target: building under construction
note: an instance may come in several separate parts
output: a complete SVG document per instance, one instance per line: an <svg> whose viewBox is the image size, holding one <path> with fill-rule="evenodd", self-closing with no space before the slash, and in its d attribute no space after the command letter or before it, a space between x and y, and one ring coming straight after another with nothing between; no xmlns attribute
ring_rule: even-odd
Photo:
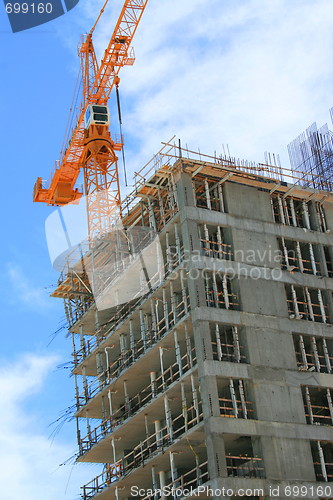
<svg viewBox="0 0 333 500"><path fill-rule="evenodd" d="M68 250L57 261L66 263L53 296L64 299L68 328L72 337L78 446L77 462L101 463L101 474L83 485L83 500L157 500L167 498L296 498L333 499L333 296L333 215L332 172L333 144L329 130L312 127L289 146L293 170L288 171L278 166L241 161L228 157L211 157L197 154L169 143L135 177L135 191L122 201L118 168L118 153L123 150L124 138L110 132L110 95L115 91L121 133L121 113L118 89L120 68L135 62L131 43L149 0L125 0L118 20L99 64L94 50L93 34L109 0L106 0L95 23L80 45L81 74L78 81L84 93L72 101L80 103L73 113L62 151L48 183L38 177L34 188L33 201L59 206L78 203L85 194L88 234L86 242ZM60 239L60 232L53 230L52 241ZM64 224L59 215L58 228ZM83 179L83 191L77 184Z"/></svg>
<svg viewBox="0 0 333 500"><path fill-rule="evenodd" d="M102 473L83 486L83 500L186 498L190 493L201 498L333 498L333 329L333 193L303 186L301 174L266 165L194 154L178 147L167 145L135 178L135 190L122 203L122 235L146 230L149 242L141 246L138 239L107 236L98 243L93 260L89 249L84 260L88 264L100 256L101 267L99 293L94 295L85 264L62 275L54 296L63 298L73 344L73 352L78 442L78 462L101 463ZM122 285L133 294L125 301L118 295ZM160 248L144 255L154 239Z"/></svg>

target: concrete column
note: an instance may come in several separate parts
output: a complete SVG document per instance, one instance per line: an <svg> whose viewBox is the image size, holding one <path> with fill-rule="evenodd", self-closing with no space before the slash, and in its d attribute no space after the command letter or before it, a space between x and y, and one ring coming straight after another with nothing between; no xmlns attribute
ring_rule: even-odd
<svg viewBox="0 0 333 500"><path fill-rule="evenodd" d="M75 418L76 422L76 426L77 438L77 442L80 450L81 452L81 435L79 423L79 418L77 417Z"/></svg>
<svg viewBox="0 0 333 500"><path fill-rule="evenodd" d="M161 431L161 422L160 420L156 420L155 422L154 420L155 433L157 445L160 446L162 438Z"/></svg>
<svg viewBox="0 0 333 500"><path fill-rule="evenodd" d="M115 440L116 439L112 438L111 442L113 454L113 462L116 463L116 451Z"/></svg>
<svg viewBox="0 0 333 500"><path fill-rule="evenodd" d="M79 389L77 380L77 376L78 375L74 374L74 378L75 392L76 406L78 410L79 407Z"/></svg>
<svg viewBox="0 0 333 500"><path fill-rule="evenodd" d="M134 356L135 350L135 342L133 326L133 322L132 318L129 322L129 329L130 343L130 347L131 351L133 357Z"/></svg>
<svg viewBox="0 0 333 500"><path fill-rule="evenodd" d="M159 477L160 489L163 490L163 489L166 485L166 475L164 471L159 471Z"/></svg>
<svg viewBox="0 0 333 500"><path fill-rule="evenodd" d="M105 396L102 396L101 399L102 413L102 417L103 423L107 418L107 414L105 402Z"/></svg>
<svg viewBox="0 0 333 500"><path fill-rule="evenodd" d="M109 346L111 347L106 347L104 348L106 364L107 378L107 380L110 380L111 373L110 366L109 354L109 350L113 348L113 346Z"/></svg>
<svg viewBox="0 0 333 500"><path fill-rule="evenodd" d="M182 414L184 419L185 425L185 432L187 432L188 428L188 423L187 412L188 412L186 396L185 392L185 388L184 383L181 383L181 391L182 409Z"/></svg>
<svg viewBox="0 0 333 500"><path fill-rule="evenodd" d="M82 325L79 327L80 341L80 347L82 351L83 355L84 357L86 353L85 350L85 342L83 330L83 326Z"/></svg>
<svg viewBox="0 0 333 500"><path fill-rule="evenodd" d="M96 331L97 333L100 329L100 325L98 311L96 308L95 313L95 325Z"/></svg>
<svg viewBox="0 0 333 500"><path fill-rule="evenodd" d="M97 352L96 355L96 365L97 375L100 376L102 375L104 371L103 358L102 354L101 352Z"/></svg>
<svg viewBox="0 0 333 500"><path fill-rule="evenodd" d="M149 436L149 429L148 420L148 416L146 413L144 416L145 426L146 437L148 440Z"/></svg>
<svg viewBox="0 0 333 500"><path fill-rule="evenodd" d="M303 222L305 226L305 228L310 229L311 229L310 223L310 219L308 206L306 202L304 201L302 202L303 214Z"/></svg>
<svg viewBox="0 0 333 500"><path fill-rule="evenodd" d="M156 219L155 216L153 208L151 201L151 200L148 196L149 217L150 223L151 228L155 231L157 231Z"/></svg>
<svg viewBox="0 0 333 500"><path fill-rule="evenodd" d="M196 352L198 363L202 362L206 360L214 360L213 354L213 350L212 341L209 323L205 321L198 320L193 322L193 330Z"/></svg>
<svg viewBox="0 0 333 500"><path fill-rule="evenodd" d="M72 352L74 360L74 366L78 365L77 364L77 353L75 341L75 335L76 334L72 333Z"/></svg>
<svg viewBox="0 0 333 500"><path fill-rule="evenodd" d="M140 309L139 313L140 315L140 322L141 332L141 336L143 343L144 351L146 348L146 333L144 321L143 315L143 311Z"/></svg>
<svg viewBox="0 0 333 500"><path fill-rule="evenodd" d="M163 299L163 310L165 321L165 326L167 332L169 329L169 320L168 305L167 300L166 289L164 288L162 289Z"/></svg>
<svg viewBox="0 0 333 500"><path fill-rule="evenodd" d="M177 470L175 466L175 461L174 457L175 453L174 452L170 452L169 454L170 462L171 475L171 479L173 483L176 481L177 475Z"/></svg>
<svg viewBox="0 0 333 500"><path fill-rule="evenodd" d="M188 361L191 367L193 367L193 360L192 351L191 338L188 332L188 327L186 322L184 323L185 335L186 351L187 353Z"/></svg>
<svg viewBox="0 0 333 500"><path fill-rule="evenodd" d="M111 418L113 414L112 399L112 393L110 389L108 392L109 406L110 418Z"/></svg>
<svg viewBox="0 0 333 500"><path fill-rule="evenodd" d="M173 439L173 433L172 420L172 416L168 398L167 394L166 396L164 396L165 416L168 432L170 440L171 442Z"/></svg>
<svg viewBox="0 0 333 500"><path fill-rule="evenodd" d="M227 465L225 451L225 446L223 436L212 431L208 422L206 426L207 458L208 456L208 470L211 481L220 477L225 478L228 476L227 471Z"/></svg>
<svg viewBox="0 0 333 500"><path fill-rule="evenodd" d="M161 368L161 377L163 385L163 388L165 388L164 371L163 354L163 347L159 347L160 366Z"/></svg>
<svg viewBox="0 0 333 500"><path fill-rule="evenodd" d="M120 347L121 355L124 356L127 350L127 338L125 334L120 334Z"/></svg>
<svg viewBox="0 0 333 500"><path fill-rule="evenodd" d="M178 224L176 223L174 226L175 236L175 240L177 255L177 259L179 265L181 261L181 243L180 239L179 234Z"/></svg>
<svg viewBox="0 0 333 500"><path fill-rule="evenodd" d="M173 267L173 265L171 251L169 240L169 232L166 232L166 257L167 269L169 273L172 271Z"/></svg>
<svg viewBox="0 0 333 500"><path fill-rule="evenodd" d="M192 178L191 174L183 172L178 172L175 176L175 181L179 208L180 212L185 206L189 206L196 207L195 195L193 187Z"/></svg>
<svg viewBox="0 0 333 500"><path fill-rule="evenodd" d="M87 434L90 441L91 438L91 429L89 415L89 410L86 410L86 418Z"/></svg>
<svg viewBox="0 0 333 500"><path fill-rule="evenodd" d="M86 368L84 365L82 368L82 377L84 393L85 398L86 402L88 401L89 397L88 390L88 386L86 374Z"/></svg>
<svg viewBox="0 0 333 500"><path fill-rule="evenodd" d="M155 466L152 466L152 488L155 492L158 488L158 484L157 481L156 470ZM155 493L154 498L154 499L158 497L157 496Z"/></svg>
<svg viewBox="0 0 333 500"><path fill-rule="evenodd" d="M126 411L129 412L130 408L130 399L128 394L127 385L127 380L124 380L123 384L124 390L124 399Z"/></svg>
<svg viewBox="0 0 333 500"><path fill-rule="evenodd" d="M156 394L156 388L155 384L156 376L156 372L150 372L151 387L152 397L154 398Z"/></svg>
<svg viewBox="0 0 333 500"><path fill-rule="evenodd" d="M151 312L151 319L152 325L151 325L153 333L154 333L154 337L156 336L157 328L156 316L155 311L155 305L153 299L150 300Z"/></svg>
<svg viewBox="0 0 333 500"><path fill-rule="evenodd" d="M179 370L179 376L181 377L183 373L182 363L181 356L180 345L179 345L177 332L178 331L174 330L174 339L176 358Z"/></svg>
<svg viewBox="0 0 333 500"><path fill-rule="evenodd" d="M192 390L193 406L195 410L196 415L197 423L199 423L200 418L200 408L198 399L198 395L193 375L191 375L191 386Z"/></svg>
<svg viewBox="0 0 333 500"><path fill-rule="evenodd" d="M174 293L173 284L171 280L170 283L170 288L171 306L172 318L171 320L173 325L175 325L177 321L176 308L176 294Z"/></svg>
<svg viewBox="0 0 333 500"><path fill-rule="evenodd" d="M182 295L182 299L184 306L185 314L189 313L188 312L188 303L186 286L185 284L184 271L182 268L180 271L181 290Z"/></svg>

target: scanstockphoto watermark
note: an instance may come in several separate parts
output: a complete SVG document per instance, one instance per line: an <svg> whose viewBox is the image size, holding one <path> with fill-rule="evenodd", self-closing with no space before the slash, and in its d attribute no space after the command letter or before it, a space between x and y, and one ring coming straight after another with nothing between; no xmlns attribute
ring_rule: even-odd
<svg viewBox="0 0 333 500"><path fill-rule="evenodd" d="M191 487L188 488L184 487L171 487L166 486L159 489L145 489L134 486L131 487L131 496L135 498L140 497L163 498L174 498L172 499L180 498L199 497L203 495L213 498L224 497L231 497L235 495L242 497L255 496L264 496L264 489L240 489L236 490L229 488L221 487L223 488L213 488L206 485L202 485L195 488Z"/></svg>
<svg viewBox="0 0 333 500"><path fill-rule="evenodd" d="M286 485L282 486L278 485L270 485L265 488L245 488L235 489L222 487L220 488L214 488L204 485L195 488L191 487L188 488L164 487L160 489L145 489L133 485L131 488L131 496L135 498L139 497L164 498L176 498L199 497L202 495L213 498L230 498L235 496L240 497L263 497L268 494L270 497L303 498L331 497L333 493L333 487L329 486Z"/></svg>
<svg viewBox="0 0 333 500"><path fill-rule="evenodd" d="M13 1L3 0L5 9L11 26L12 32L14 33L26 30L46 23L65 14L67 12L73 9L79 2L79 0L47 0Z"/></svg>

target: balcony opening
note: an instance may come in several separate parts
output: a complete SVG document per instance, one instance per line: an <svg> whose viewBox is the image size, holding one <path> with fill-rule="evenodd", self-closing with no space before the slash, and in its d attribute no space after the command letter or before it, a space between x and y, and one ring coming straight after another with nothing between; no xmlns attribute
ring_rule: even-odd
<svg viewBox="0 0 333 500"><path fill-rule="evenodd" d="M332 258L331 247L325 246L323 246L325 258L325 260L327 271L329 277L333 277L333 265Z"/></svg>
<svg viewBox="0 0 333 500"><path fill-rule="evenodd" d="M215 211L225 212L225 205L224 201L222 185L206 177L200 178L198 175L193 181L193 187L195 195L196 205L198 208L202 208Z"/></svg>
<svg viewBox="0 0 333 500"><path fill-rule="evenodd" d="M319 250L318 245L282 238L278 238L279 245L282 259L281 263L283 269L287 269L291 272L299 272L307 274L322 275L321 271Z"/></svg>
<svg viewBox="0 0 333 500"><path fill-rule="evenodd" d="M224 325L219 323L210 323L211 340L212 342L214 360L221 361L225 361L237 363L247 363L245 352L245 336L243 333L242 329L235 326Z"/></svg>
<svg viewBox="0 0 333 500"><path fill-rule="evenodd" d="M302 371L313 371L325 373L333 373L333 340L329 338L295 334L293 335L297 364L298 369Z"/></svg>
<svg viewBox="0 0 333 500"><path fill-rule="evenodd" d="M254 411L253 404L250 400L247 394L247 381L240 379L230 379L218 378L218 388L220 411L220 416L229 418L254 419Z"/></svg>
<svg viewBox="0 0 333 500"><path fill-rule="evenodd" d="M253 478L265 478L265 473L263 460L261 457L261 453L255 450L258 446L257 439L252 441L251 437L243 436L235 436L225 435L225 446L227 469L228 477Z"/></svg>
<svg viewBox="0 0 333 500"><path fill-rule="evenodd" d="M199 237L201 248L201 255L209 257L230 260L233 258L232 246L228 242L226 236L226 231L223 227L204 224L199 224L198 227Z"/></svg>
<svg viewBox="0 0 333 500"><path fill-rule="evenodd" d="M323 230L323 224L318 221L313 217L311 207L311 201L306 202L302 200L287 196L287 197L279 195L273 195L271 199L273 218L276 223L308 229L315 230L319 227L322 232Z"/></svg>
<svg viewBox="0 0 333 500"><path fill-rule="evenodd" d="M327 442L317 441L311 443L311 447L314 465L316 477L316 480L322 482L333 482L333 442Z"/></svg>
<svg viewBox="0 0 333 500"><path fill-rule="evenodd" d="M225 309L238 310L240 305L237 293L235 293L234 288L234 284L232 279L226 275L218 273L210 272L205 272L205 279L206 301L208 307L213 307Z"/></svg>
<svg viewBox="0 0 333 500"><path fill-rule="evenodd" d="M329 319L328 306L326 300L326 294L325 290L291 285L285 285L286 290L288 307L289 317L291 319L300 319L310 321L325 323L330 323Z"/></svg>
<svg viewBox="0 0 333 500"><path fill-rule="evenodd" d="M333 426L333 403L332 405L333 392L330 388L303 386L302 389L306 419L308 424L317 425L324 425Z"/></svg>

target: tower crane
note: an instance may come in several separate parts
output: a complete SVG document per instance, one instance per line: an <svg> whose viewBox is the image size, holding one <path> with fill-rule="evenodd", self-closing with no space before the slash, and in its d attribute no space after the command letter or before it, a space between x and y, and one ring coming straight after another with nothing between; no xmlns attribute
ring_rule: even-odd
<svg viewBox="0 0 333 500"><path fill-rule="evenodd" d="M123 149L122 133L119 138L110 133L110 111L108 105L111 93L114 88L118 91L120 69L126 65L133 65L135 58L131 43L149 0L125 0L123 7L110 40L100 64L98 64L93 43L93 33L109 1L106 0L95 23L89 33L85 35L79 49L79 54L81 61L81 76L83 92L83 98L76 124L73 129L66 149L61 155L48 185L44 184L42 178L38 177L34 187L33 200L55 206L59 206L77 202L84 193L86 197L88 228L88 235L91 242L107 233L114 222L120 214L120 189L117 152ZM81 171L83 171L84 183L83 194L75 185Z"/></svg>

